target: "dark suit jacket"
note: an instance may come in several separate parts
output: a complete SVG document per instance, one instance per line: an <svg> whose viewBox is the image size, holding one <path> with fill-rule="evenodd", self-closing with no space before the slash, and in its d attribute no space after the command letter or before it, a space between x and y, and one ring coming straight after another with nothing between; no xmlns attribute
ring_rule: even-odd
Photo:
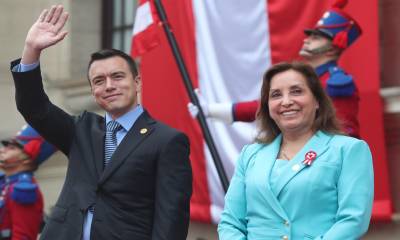
<svg viewBox="0 0 400 240"><path fill-rule="evenodd" d="M178 131L152 119L146 111L139 117L118 147L112 157L111 163L103 170L105 126L104 118L93 113L85 112L75 117L68 114L50 102L43 89L40 68L27 72L13 72L16 89L17 108L28 122L43 136L68 156L69 161L66 179L61 193L42 234L40 239L50 239L81 240L85 214L89 206L96 205L91 230L91 239L102 239L106 240L117 239L135 240L158 239L180 240L186 239L189 220L189 203L192 191L192 176L189 158L189 145L188 138ZM12 67L20 61L12 62Z"/></svg>

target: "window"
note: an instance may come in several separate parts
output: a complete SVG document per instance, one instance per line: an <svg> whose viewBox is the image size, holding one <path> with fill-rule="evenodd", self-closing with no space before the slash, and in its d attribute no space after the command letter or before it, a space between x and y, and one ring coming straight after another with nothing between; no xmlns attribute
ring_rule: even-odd
<svg viewBox="0 0 400 240"><path fill-rule="evenodd" d="M130 53L133 24L136 12L137 0L104 0L102 5L103 9L103 15L102 24L103 28L102 35L102 48L113 48L121 50L129 54Z"/></svg>

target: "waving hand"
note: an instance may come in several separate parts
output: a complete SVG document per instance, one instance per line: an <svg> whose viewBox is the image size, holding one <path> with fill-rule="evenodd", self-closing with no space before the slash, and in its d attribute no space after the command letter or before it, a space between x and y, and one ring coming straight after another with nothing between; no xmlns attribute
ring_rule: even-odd
<svg viewBox="0 0 400 240"><path fill-rule="evenodd" d="M58 5L56 6L52 6L50 10L45 9L40 15L36 22L32 25L26 37L25 46L22 58L21 63L28 64L32 63L37 62L40 56L41 51L57 43L62 40L69 33L65 30L63 28L68 18L68 13L64 11L63 6Z"/></svg>

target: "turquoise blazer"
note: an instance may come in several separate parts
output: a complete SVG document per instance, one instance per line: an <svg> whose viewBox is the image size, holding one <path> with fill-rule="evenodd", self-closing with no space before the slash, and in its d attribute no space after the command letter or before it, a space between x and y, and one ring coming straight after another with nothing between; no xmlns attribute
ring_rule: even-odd
<svg viewBox="0 0 400 240"><path fill-rule="evenodd" d="M372 157L368 146L364 141L342 135L330 135L320 131L312 137L293 159L289 161L272 189L269 177L280 148L282 136L278 136L271 144L252 144L244 147L238 160L235 171L225 198L225 207L218 226L219 240L237 240L304 239L345 240L358 239L368 230L372 208L374 183ZM308 151L315 151L317 155L310 167L302 163Z"/></svg>

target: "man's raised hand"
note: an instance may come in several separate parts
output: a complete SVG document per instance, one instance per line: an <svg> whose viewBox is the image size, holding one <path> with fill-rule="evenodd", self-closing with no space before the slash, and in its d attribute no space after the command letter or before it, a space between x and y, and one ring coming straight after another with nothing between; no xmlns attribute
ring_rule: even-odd
<svg viewBox="0 0 400 240"><path fill-rule="evenodd" d="M67 20L69 15L64 10L62 5L58 5L56 6L52 6L50 10L43 10L36 22L32 25L28 33L26 38L24 51L22 57L21 63L26 64L30 64L38 61L40 56L41 51L57 43L62 40L66 36L68 32L63 29Z"/></svg>

